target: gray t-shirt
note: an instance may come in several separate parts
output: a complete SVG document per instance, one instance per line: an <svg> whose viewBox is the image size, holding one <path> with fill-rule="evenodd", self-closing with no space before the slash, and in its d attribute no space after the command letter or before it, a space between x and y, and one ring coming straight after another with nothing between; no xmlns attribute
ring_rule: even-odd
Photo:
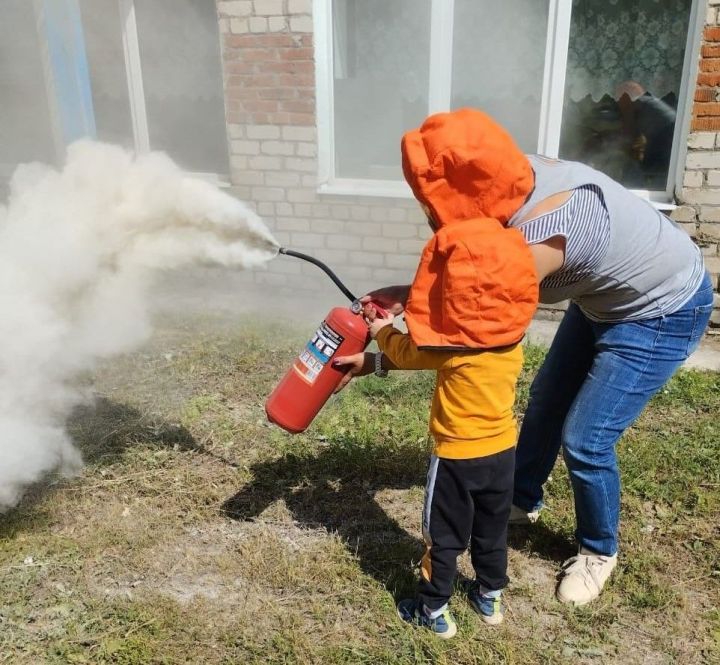
<svg viewBox="0 0 720 665"><path fill-rule="evenodd" d="M647 319L669 314L677 310L695 293L705 275L701 252L685 232L651 205L600 172L580 163L529 156L535 175L535 188L528 200L508 223L524 232L529 243L540 242L556 234L566 237L566 257L563 269L547 277L541 285L540 300L545 304L569 299L577 303L588 317L597 321L622 321ZM570 199L553 214L532 219L530 213L539 203L550 196L565 191L575 191ZM553 233L550 227L563 225Z"/></svg>

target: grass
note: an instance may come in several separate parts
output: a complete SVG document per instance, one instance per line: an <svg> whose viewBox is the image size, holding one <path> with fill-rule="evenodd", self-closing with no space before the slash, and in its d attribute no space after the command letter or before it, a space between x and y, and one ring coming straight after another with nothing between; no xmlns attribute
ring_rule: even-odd
<svg viewBox="0 0 720 665"><path fill-rule="evenodd" d="M0 663L393 663L720 663L720 535L718 525L720 494L720 374L683 371L664 389L621 441L619 451L624 486L620 565L606 593L588 608L570 609L553 600L554 575L562 559L573 552L573 512L567 476L560 461L548 485L548 508L536 528L512 532L507 620L494 630L480 623L458 593L452 600L460 635L448 644L406 627L394 617L395 600L413 592L421 546L419 520L428 450L427 418L433 375L417 373L359 380L329 404L305 434L292 437L265 423L263 401L311 329L287 333L281 324L202 319L165 322L146 349L103 365L96 373L97 404L76 410L68 425L88 464L77 479L52 478L32 489L17 508L0 517ZM518 411L522 416L531 379L542 361L543 349L530 346L519 390ZM460 572L470 574L469 560L463 556Z"/></svg>

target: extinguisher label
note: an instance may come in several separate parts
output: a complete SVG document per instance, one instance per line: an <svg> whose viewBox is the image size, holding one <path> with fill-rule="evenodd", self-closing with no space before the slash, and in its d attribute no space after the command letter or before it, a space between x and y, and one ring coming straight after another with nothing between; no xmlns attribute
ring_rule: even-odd
<svg viewBox="0 0 720 665"><path fill-rule="evenodd" d="M301 353L295 363L294 368L304 380L311 384L315 382L320 373L345 339L324 321Z"/></svg>

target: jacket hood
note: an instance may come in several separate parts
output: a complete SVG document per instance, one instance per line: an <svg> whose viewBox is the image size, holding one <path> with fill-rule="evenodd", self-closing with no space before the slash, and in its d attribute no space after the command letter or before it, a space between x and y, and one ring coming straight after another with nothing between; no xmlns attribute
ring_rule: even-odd
<svg viewBox="0 0 720 665"><path fill-rule="evenodd" d="M470 349L491 349L515 344L522 339L537 307L539 291L533 256L521 232L513 228L505 228L498 220L486 218L460 224L450 224L443 227L429 240L423 251L405 311L405 318L411 338L418 347Z"/></svg>
<svg viewBox="0 0 720 665"><path fill-rule="evenodd" d="M420 128L407 132L401 142L402 163L404 175L416 198L430 209L434 220L440 227L454 222L482 218L494 218L504 225L523 204L534 186L534 174L528 160L505 129L483 112L466 108L447 113L440 113L428 117Z"/></svg>

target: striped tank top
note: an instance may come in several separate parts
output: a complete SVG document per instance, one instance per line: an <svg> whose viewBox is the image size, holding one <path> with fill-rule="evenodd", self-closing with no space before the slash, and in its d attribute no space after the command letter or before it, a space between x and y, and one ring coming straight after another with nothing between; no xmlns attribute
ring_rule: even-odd
<svg viewBox="0 0 720 665"><path fill-rule="evenodd" d="M564 263L561 269L547 276L541 283L541 289L549 289L569 286L586 278L599 266L608 248L610 237L609 216L603 200L602 190L595 185L584 185L574 190L568 200L560 207L550 212L524 222L518 226L529 244L536 244L557 236L563 236L566 242Z"/></svg>

